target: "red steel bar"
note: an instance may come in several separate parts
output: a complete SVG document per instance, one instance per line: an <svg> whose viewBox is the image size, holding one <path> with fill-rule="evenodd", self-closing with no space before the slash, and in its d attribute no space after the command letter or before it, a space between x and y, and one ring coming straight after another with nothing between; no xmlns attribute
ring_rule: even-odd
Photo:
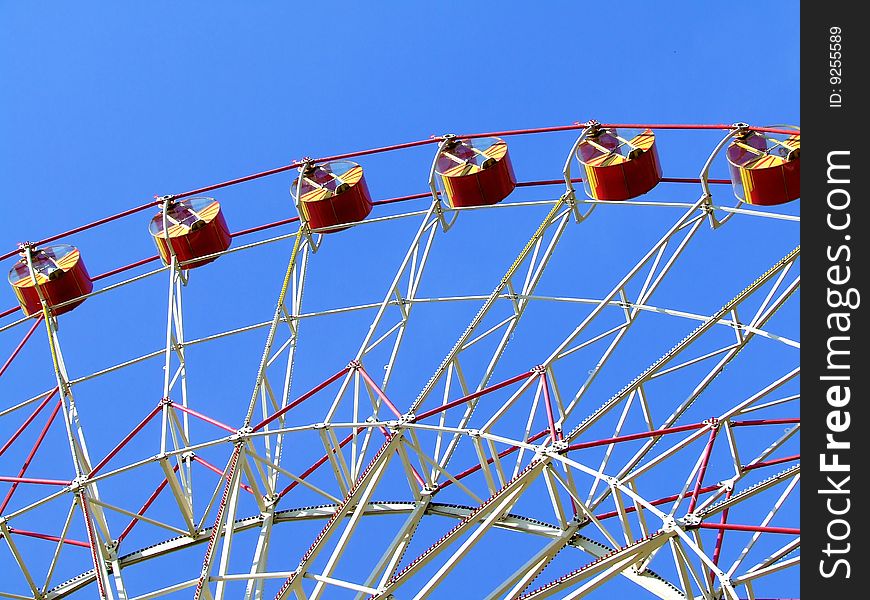
<svg viewBox="0 0 870 600"><path fill-rule="evenodd" d="M716 541L712 558L713 564L717 566L720 556L724 538L725 530L721 528L717 533ZM726 524L730 507L726 507L723 511L720 518L720 524ZM715 581L715 573L711 568L709 575L711 583ZM726 500L730 498L733 492L733 488L726 491Z"/></svg>
<svg viewBox="0 0 870 600"><path fill-rule="evenodd" d="M325 454L308 468L308 469L298 476L299 479L304 479L329 460L329 453ZM300 483L298 481L294 480L280 492L278 493L278 497L280 498L287 494ZM342 448L352 440L354 433L350 433L338 443L338 448ZM356 429L356 433L362 432L363 428L361 427Z"/></svg>
<svg viewBox="0 0 870 600"><path fill-rule="evenodd" d="M220 428L233 434L237 433L238 431L223 423L196 411L179 404L172 403L171 406L175 408Z"/></svg>
<svg viewBox="0 0 870 600"><path fill-rule="evenodd" d="M217 474L222 478L224 478L224 472L215 466L208 462L195 455L194 454L193 460L198 463ZM254 493L251 487L245 484L240 482L240 487L246 491L253 494Z"/></svg>
<svg viewBox="0 0 870 600"><path fill-rule="evenodd" d="M30 416L25 421L19 428L0 449L0 457L30 424L58 390L58 388L56 388L50 392Z"/></svg>
<svg viewBox="0 0 870 600"><path fill-rule="evenodd" d="M772 425L789 424L800 423L800 418L784 418L782 419L764 419L756 420L736 421L732 421L731 425L735 427L745 426L766 425Z"/></svg>
<svg viewBox="0 0 870 600"><path fill-rule="evenodd" d="M124 217L147 209L161 203L158 201L152 201L150 202L98 220L58 234L43 239L34 243L38 246L43 245L67 236L75 234ZM16 250L8 252L0 256L0 262L17 254L20 250Z"/></svg>
<svg viewBox="0 0 870 600"><path fill-rule="evenodd" d="M693 512L695 508L711 454L718 430L717 426L711 429L711 430L708 442L705 448L695 487L692 494L688 510L689 514Z"/></svg>
<svg viewBox="0 0 870 600"><path fill-rule="evenodd" d="M399 419L403 416L396 407L381 389L371 378L362 366L359 366L358 371L369 386L374 389L376 393L387 406Z"/></svg>
<svg viewBox="0 0 870 600"><path fill-rule="evenodd" d="M86 542L68 539L46 534L44 534L26 530L9 528L9 532L13 534L25 536L55 542L62 542L71 545L90 549L91 545Z"/></svg>
<svg viewBox="0 0 870 600"><path fill-rule="evenodd" d="M800 535L800 528L771 527L767 527L747 525L722 523L701 523L696 527L701 528L723 530L748 531L751 532L768 533L785 534Z"/></svg>
<svg viewBox="0 0 870 600"><path fill-rule="evenodd" d="M139 431L146 426L148 422L162 410L162 404L154 408L124 439L99 463L94 467L92 469L88 475L89 478L92 477L114 457Z"/></svg>
<svg viewBox="0 0 870 600"><path fill-rule="evenodd" d="M3 318L21 310L21 306L16 306L1 312L0 313L0 318Z"/></svg>
<svg viewBox="0 0 870 600"><path fill-rule="evenodd" d="M0 376L2 376L10 365L20 352L37 328L41 321L44 315L40 314L35 320L31 327L3 365L0 369ZM2 454L1 450L0 454Z"/></svg>
<svg viewBox="0 0 870 600"><path fill-rule="evenodd" d="M662 177L659 181L666 183L694 183L701 184L701 178L685 178L667 177ZM707 184L724 184L731 185L732 183L730 179L707 179Z"/></svg>
<svg viewBox="0 0 870 600"><path fill-rule="evenodd" d="M687 491L682 494L677 494L665 497L649 502L650 505L655 506L671 502L680 498L685 498L691 493ZM613 511L609 512L603 513L596 515L597 520L602 520L614 517L620 514L618 511ZM720 485L712 485L700 488L700 493L707 493L719 489ZM637 508L633 507L626 507L624 512L628 513L635 512Z"/></svg>
<svg viewBox="0 0 870 600"><path fill-rule="evenodd" d="M103 279L148 263L153 262L159 259L160 255L153 255L153 256L146 258L124 266L102 273L91 278L92 281L97 281Z"/></svg>
<svg viewBox="0 0 870 600"><path fill-rule="evenodd" d="M798 460L800 459L800 454L796 454L798 455L794 455L776 459L754 463L751 463L742 467L741 470L745 472L751 470L763 467L770 466L787 462Z"/></svg>
<svg viewBox="0 0 870 600"><path fill-rule="evenodd" d="M541 377L543 388L548 425L551 436L551 439L554 444L558 440L551 399L547 379L546 374L542 372Z"/></svg>
<svg viewBox="0 0 870 600"><path fill-rule="evenodd" d="M459 480L481 470L482 466L479 463L454 476L454 480ZM527 439L527 443L531 443L540 439L550 433L550 431L545 429L532 436ZM519 450L519 446L514 445L499 453L497 457L502 458ZM437 492L453 483L453 479L447 479L437 487ZM493 457L486 460L486 464L492 464L494 461Z"/></svg>
<svg viewBox="0 0 870 600"><path fill-rule="evenodd" d="M479 397L510 385L527 378L534 373L531 371L526 372L463 397L426 411L416 416L413 422L418 422L428 417L472 400Z"/></svg>
<svg viewBox="0 0 870 600"><path fill-rule="evenodd" d="M303 163L293 163L265 171L260 172L215 184L199 188L171 196L178 199L201 194L207 192L264 177L298 168Z"/></svg>
<svg viewBox="0 0 870 600"><path fill-rule="evenodd" d="M43 427L36 441L35 441L18 474L18 478L22 478L26 473L32 460L40 446L63 403L59 400ZM7 493L0 507L0 513L1 515L12 498L19 484L25 481L15 481ZM64 485L69 485L69 482L65 482ZM34 481L31 483L36 483L39 481ZM49 397L53 396L53 392Z"/></svg>
<svg viewBox="0 0 870 600"><path fill-rule="evenodd" d="M421 146L440 142L442 138L439 136L432 136L432 137L422 140L392 145L370 149L341 154L315 159L313 162L319 163L350 158L398 150Z"/></svg>
<svg viewBox="0 0 870 600"><path fill-rule="evenodd" d="M304 162L295 162L290 164L265 171L207 186L174 195L172 197L178 199L200 194L279 173L285 172L302 166ZM419 146L439 142L437 138L418 141L347 153L314 159L313 162L324 162L373 154Z"/></svg>
<svg viewBox="0 0 870 600"><path fill-rule="evenodd" d="M572 451L627 441L687 431L701 429L709 425L706 423L696 423L687 425L631 434L581 443L569 445L567 450Z"/></svg>
<svg viewBox="0 0 870 600"><path fill-rule="evenodd" d="M680 130L727 130L734 129L734 125L722 124L705 125L683 124L602 124L601 127L612 128L645 129L662 130L673 129ZM759 132L789 135L799 134L799 130L794 130L766 127L750 126L748 129Z"/></svg>
<svg viewBox="0 0 870 600"><path fill-rule="evenodd" d="M69 486L72 482L68 480L60 480L36 478L13 477L5 476L0 476L0 482L23 483L46 485Z"/></svg>
<svg viewBox="0 0 870 600"><path fill-rule="evenodd" d="M511 130L482 133L463 134L457 137L471 139L486 137L503 137L516 135L520 135L555 132L583 129L585 124L575 123L571 125Z"/></svg>
<svg viewBox="0 0 870 600"><path fill-rule="evenodd" d="M287 412L312 396L349 372L349 367L344 368L320 384L316 386L285 407L276 412L253 427L252 431L256 432L275 420L279 418Z"/></svg>
<svg viewBox="0 0 870 600"><path fill-rule="evenodd" d="M143 516L144 514L153 503L168 484L168 479L164 478L161 484L159 484L155 490L143 505L137 513L138 516ZM126 537L139 521L139 518L133 518L124 530L118 537L119 544ZM176 474L180 467L177 464L173 466L173 472Z"/></svg>

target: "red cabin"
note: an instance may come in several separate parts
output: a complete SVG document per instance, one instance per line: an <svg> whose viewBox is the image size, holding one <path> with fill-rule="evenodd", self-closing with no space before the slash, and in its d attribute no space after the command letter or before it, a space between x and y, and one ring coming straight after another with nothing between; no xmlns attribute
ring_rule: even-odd
<svg viewBox="0 0 870 600"><path fill-rule="evenodd" d="M82 260L78 249L68 245L57 245L33 250L31 255L35 278L31 274L26 257L22 256L9 272L9 280L25 315L37 314L42 312L40 292L55 315L66 313L81 304L84 300L81 296L88 294L93 290L93 284ZM65 304L64 303L77 298L81 299ZM60 304L64 305L53 308Z"/></svg>
<svg viewBox="0 0 870 600"><path fill-rule="evenodd" d="M781 136L785 139L747 130L732 141L726 152L734 193L741 200L752 205L778 205L800 198L800 135Z"/></svg>
<svg viewBox="0 0 870 600"><path fill-rule="evenodd" d="M621 130L596 127L590 130L577 148L576 157L585 171L584 186L588 195L593 199L615 201L625 200L639 196L651 190L661 180L662 172L655 144L655 135L650 129L642 130Z"/></svg>
<svg viewBox="0 0 870 600"><path fill-rule="evenodd" d="M509 195L516 186L516 179L508 153L507 145L502 139L493 137L474 139L453 139L442 148L436 160L436 173L441 177L449 205L453 208L496 204Z"/></svg>
<svg viewBox="0 0 870 600"><path fill-rule="evenodd" d="M186 269L198 267L213 261L215 256L201 260L194 259L224 251L229 247L232 239L218 202L212 198L202 197L196 197L173 202L166 211L166 230L164 230L163 210L152 218L149 228L164 263L169 264L171 260L170 245L179 263Z"/></svg>
<svg viewBox="0 0 870 600"><path fill-rule="evenodd" d="M347 227L334 227L361 221L370 213L373 205L361 166L351 161L340 160L306 167L292 185L291 194L297 202L302 216L312 229L330 228L325 233L343 230Z"/></svg>

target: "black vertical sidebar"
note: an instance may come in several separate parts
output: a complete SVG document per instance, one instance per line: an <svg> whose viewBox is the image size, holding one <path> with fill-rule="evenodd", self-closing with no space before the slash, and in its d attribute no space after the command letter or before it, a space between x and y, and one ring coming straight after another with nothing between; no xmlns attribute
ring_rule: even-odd
<svg viewBox="0 0 870 600"><path fill-rule="evenodd" d="M866 597L870 575L867 516L870 506L870 431L867 427L868 373L870 366L866 313L870 304L870 259L866 250L870 227L866 205L870 169L866 121L869 116L865 81L870 32L866 21L858 15L861 3L836 1L830 2L804 2L801 8L801 234L802 242L801 393L802 445L801 522L801 593L803 599L846 599Z"/></svg>

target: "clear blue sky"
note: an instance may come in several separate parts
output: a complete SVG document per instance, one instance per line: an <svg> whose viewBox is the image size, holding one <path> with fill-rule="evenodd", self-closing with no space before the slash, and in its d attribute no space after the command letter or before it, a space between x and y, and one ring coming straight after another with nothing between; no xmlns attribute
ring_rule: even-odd
<svg viewBox="0 0 870 600"><path fill-rule="evenodd" d="M431 4L398 2L305 4L278 2L25 3L0 1L0 253L145 202L157 194L176 193L285 164L305 156L321 156L425 138L431 135L561 125L594 119L606 122L800 124L798 3L765 2L473 3L447 1ZM744 217L715 233L704 231L655 301L663 306L709 315L798 242L797 225ZM165 324L165 279L161 276L88 301L61 321L61 338L73 378L161 347ZM570 230L541 288L546 294L591 297L606 292L681 213L644 209L636 212L616 208ZM184 297L189 339L269 319L290 248L286 242L255 253L233 254L194 274ZM362 228L338 235L314 258L304 308L313 310L381 300L417 222L378 231ZM512 210L493 218L471 215L449 243L439 240L423 286L426 294L488 294L546 212ZM162 367L154 361L77 389L85 429L93 434L92 454L102 456L160 400ZM193 353L191 381L203 410L237 423L248 400L265 333L261 331ZM407 406L478 307L467 306L425 313L393 388L400 406ZM304 332L294 390L301 391L339 369L356 351L369 320L364 316L314 324ZM150 213L142 213L67 240L80 247L91 275L101 273L156 253L146 229ZM294 216L287 173L216 192L233 231ZM361 160L375 200L425 191L431 147ZM556 179L575 133L508 139L519 180ZM0 382L0 409L54 385L42 330ZM651 319L622 368L600 384L606 397L695 326ZM505 358L504 377L541 361L581 317L567 310L563 313L529 312L530 328L546 330L538 340ZM720 134L677 135L662 134L660 152L665 177L695 177ZM735 394L747 393L795 363L795 353L761 344L750 370L730 383ZM658 187L649 197L689 203L698 198L696 186ZM0 458L0 475L17 470L30 441ZM795 305L774 323L781 334L798 338ZM25 331L20 327L0 335L0 361L6 358ZM553 198L559 188L517 191L517 199ZM796 578L783 577L771 593L797 594ZM47 445L68 463L61 427ZM65 477L45 462L32 468L41 476ZM0 290L0 311L15 305L13 292ZM728 186L718 186L716 201L731 202ZM7 437L21 422L14 419L0 427ZM712 176L728 176L720 159ZM784 210L799 213L798 201Z"/></svg>

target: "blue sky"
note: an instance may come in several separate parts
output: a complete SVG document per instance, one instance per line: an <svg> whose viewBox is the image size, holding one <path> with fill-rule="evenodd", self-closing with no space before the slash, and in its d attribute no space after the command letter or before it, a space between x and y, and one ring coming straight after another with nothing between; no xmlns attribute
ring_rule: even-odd
<svg viewBox="0 0 870 600"><path fill-rule="evenodd" d="M470 3L445 1L434 5L398 2L307 4L268 1L246 2L57 3L53 6L0 2L0 255L24 240L37 240L143 203L160 194L176 193L289 163L304 156L322 156L426 138L431 135L561 125L593 119L605 122L800 124L798 4L766 2ZM728 227L700 234L656 298L660 305L708 315L798 243L797 224L736 217ZM73 377L161 348L165 322L165 274L89 301L61 320L61 339ZM550 293L588 297L605 293L680 214L675 210L614 208L571 228L540 288ZM185 295L185 324L190 338L269 319L289 252L287 241L254 253L233 254L193 274ZM448 242L439 239L423 288L433 294L488 294L546 212L538 209L487 216L470 213ZM311 310L380 300L416 227L416 221L374 232L361 228L333 236L314 258L305 304ZM86 430L116 432L94 438L92 453L101 456L160 400L161 364L140 364L123 377L84 384L77 392ZM248 399L265 333L261 330L231 343L217 343L192 353L191 384L215 413L232 423ZM477 309L476 305L422 314L402 372L393 383L401 407L407 405ZM369 320L356 318L312 324L303 334L296 383L301 392L337 370L355 353ZM144 212L66 240L80 247L91 275L155 254ZM294 216L289 172L216 192L232 231ZM424 191L432 146L362 160L374 200ZM518 180L557 179L574 132L508 139ZM695 326L651 316L639 329L636 348L601 385L601 395L619 387ZM54 385L41 330L0 383L2 408ZM528 347L505 357L505 377L544 358L582 313L537 311L529 313ZM659 150L665 177L694 177L721 133L662 133ZM748 353L751 367L721 385L744 395L795 363L795 353L761 343ZM649 198L693 203L699 195L696 186L658 187ZM25 333L22 326L0 335L0 360L4 360ZM796 305L771 324L797 340ZM17 469L29 445L0 458L3 473ZM517 200L555 197L559 188L516 191ZM796 595L796 581L782 578L776 592ZM14 294L0 291L0 311L15 305ZM731 203L728 186L718 186L715 199ZM721 159L711 175L728 176ZM14 430L18 422L4 423L0 433ZM797 215L799 200L782 210ZM401 208L425 209L425 200ZM399 211L383 208L373 217Z"/></svg>

